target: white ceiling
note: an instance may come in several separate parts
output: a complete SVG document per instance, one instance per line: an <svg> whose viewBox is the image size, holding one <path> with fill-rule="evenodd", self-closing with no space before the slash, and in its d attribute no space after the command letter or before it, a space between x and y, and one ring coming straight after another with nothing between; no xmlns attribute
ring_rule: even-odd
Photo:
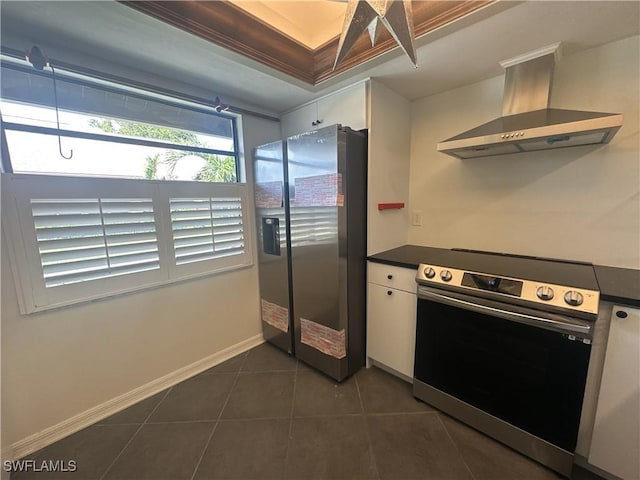
<svg viewBox="0 0 640 480"><path fill-rule="evenodd" d="M279 113L364 78L375 77L392 89L412 100L502 74L500 61L562 40L564 55L640 33L640 1L497 2L417 40L418 68L414 68L398 48L315 87L311 86L170 26L113 1L59 2L4 1L0 3L2 46L24 50L37 43L52 58L67 61L69 52L91 52L91 67L99 70L101 59L147 72L152 79L162 78L166 84L175 81L192 85L197 92L210 92L228 103L240 102L266 111Z"/></svg>

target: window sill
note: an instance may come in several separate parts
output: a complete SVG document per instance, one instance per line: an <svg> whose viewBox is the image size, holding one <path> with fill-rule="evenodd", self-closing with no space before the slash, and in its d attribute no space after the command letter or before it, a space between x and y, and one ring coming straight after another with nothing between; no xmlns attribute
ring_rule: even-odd
<svg viewBox="0 0 640 480"><path fill-rule="evenodd" d="M23 315L32 315L60 309L83 305L89 303L95 303L109 300L128 295L135 294L171 286L190 281L219 276L233 272L252 268L255 264L252 262L245 264L235 265L208 272L203 272L190 275L179 278L142 285L137 287L127 288L106 294L96 295L76 299L66 302L53 303L48 305L40 306L32 306L20 305L20 310Z"/></svg>

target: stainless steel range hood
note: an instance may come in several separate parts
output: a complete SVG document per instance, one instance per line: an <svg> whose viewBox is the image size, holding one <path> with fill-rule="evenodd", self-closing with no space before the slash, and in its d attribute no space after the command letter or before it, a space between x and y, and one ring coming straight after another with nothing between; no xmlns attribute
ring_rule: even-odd
<svg viewBox="0 0 640 480"><path fill-rule="evenodd" d="M575 146L608 143L622 125L623 116L617 114L548 108L555 60L559 54L560 43L550 46L501 63L505 70L505 89L503 101L503 116L492 121L441 142L437 146L438 151L463 159Z"/></svg>

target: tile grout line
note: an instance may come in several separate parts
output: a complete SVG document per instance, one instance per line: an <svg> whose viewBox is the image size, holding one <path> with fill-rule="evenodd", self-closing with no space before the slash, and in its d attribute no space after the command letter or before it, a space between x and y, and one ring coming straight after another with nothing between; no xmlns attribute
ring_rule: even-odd
<svg viewBox="0 0 640 480"><path fill-rule="evenodd" d="M294 380L292 400L289 419L289 427L287 439L287 444L284 461L284 469L283 474L284 478L288 478L287 474L288 472L288 464L291 442L293 425L294 413L295 400L296 390L298 380L299 364L300 360L295 357L296 359L296 366L294 376Z"/></svg>
<svg viewBox="0 0 640 480"><path fill-rule="evenodd" d="M240 366L237 372L233 383L226 398L224 403L221 408L218 416L216 420L213 428L198 460L196 464L190 479L194 480L205 454L215 433L217 429L218 423L227 405L233 391L237 383L240 376L240 373L246 361L250 354L250 350L244 357Z"/></svg>
<svg viewBox="0 0 640 480"><path fill-rule="evenodd" d="M210 419L200 420L182 420L149 422L148 425L178 424L187 424L210 423L222 423L243 422L247 422L255 420L277 420L288 419L290 416L284 416L280 417L263 417L241 418Z"/></svg>
<svg viewBox="0 0 640 480"><path fill-rule="evenodd" d="M369 429L369 427L360 390L357 374L353 375L355 382L357 391L361 409L361 415L364 423L369 449L371 456L371 461L373 469L374 477L379 480L381 479L380 473L377 466L377 462Z"/></svg>
<svg viewBox="0 0 640 480"><path fill-rule="evenodd" d="M431 415L436 415L440 413L435 410L426 410L424 411L414 411L404 412L400 411L394 412L384 412L366 413L365 415L368 417L378 417L391 416L404 415L415 416L428 414Z"/></svg>
<svg viewBox="0 0 640 480"><path fill-rule="evenodd" d="M173 388L173 387L168 388L162 397L155 406L150 413L146 416L144 420L133 434L129 440L112 461L104 472L99 478L101 480L105 479L111 469L133 441L140 431L146 424L148 420L158 408L159 406L165 399Z"/></svg>
<svg viewBox="0 0 640 480"><path fill-rule="evenodd" d="M462 460L462 461L470 475L473 480L476 480L476 478L468 464L457 443L453 438L445 424L442 420L441 414L438 414L438 419L440 423L443 427L448 437Z"/></svg>
<svg viewBox="0 0 640 480"><path fill-rule="evenodd" d="M364 415L360 412L358 413L339 413L333 414L329 413L310 415L295 415L258 417L244 418L221 418L217 420L212 419L200 420L185 420L163 421L154 421L145 423L148 425L175 424L210 423L250 422L256 420L270 420L299 419L335 418L346 417L356 417ZM391 416L400 414L404 415L406 413L398 412L400 413L364 414L369 417L382 416ZM409 412L405 415L436 414L438 412ZM119 426L136 425L138 424L115 424Z"/></svg>
<svg viewBox="0 0 640 480"><path fill-rule="evenodd" d="M264 373L287 373L296 371L296 369L276 369L272 370L265 370L245 371L235 372L237 373L229 372L216 372L206 373L204 372L198 375L204 376L223 375L233 375L237 374L242 375L250 375ZM291 357L294 358L296 357Z"/></svg>
<svg viewBox="0 0 640 480"><path fill-rule="evenodd" d="M173 386L168 389L167 390L163 396L154 408L145 418L145 419L142 424L144 425L148 423L149 420L155 412L159 407L162 402L163 402L173 389Z"/></svg>

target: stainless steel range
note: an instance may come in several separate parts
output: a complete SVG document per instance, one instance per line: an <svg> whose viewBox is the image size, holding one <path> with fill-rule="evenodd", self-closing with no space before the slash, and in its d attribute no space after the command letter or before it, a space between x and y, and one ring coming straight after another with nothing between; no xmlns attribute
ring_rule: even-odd
<svg viewBox="0 0 640 480"><path fill-rule="evenodd" d="M595 321L598 313L599 293L592 265L533 258L461 251L452 253L447 264L421 264L417 272L418 294L414 395L419 398L566 476L571 473L579 426Z"/></svg>

